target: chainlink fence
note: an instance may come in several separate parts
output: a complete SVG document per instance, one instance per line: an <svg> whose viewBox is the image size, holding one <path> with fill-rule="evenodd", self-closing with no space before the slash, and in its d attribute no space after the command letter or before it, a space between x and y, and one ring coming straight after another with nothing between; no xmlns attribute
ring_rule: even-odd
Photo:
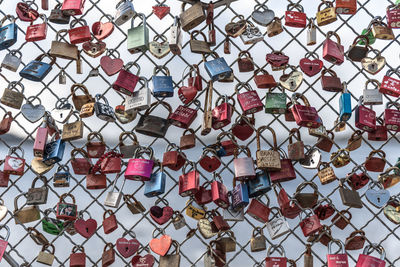
<svg viewBox="0 0 400 267"><path fill-rule="evenodd" d="M4 112L11 111L14 118L11 129L7 134L0 136L1 158L5 157L10 146L17 146L24 149L26 162L24 176L11 176L7 188L0 189L1 197L8 209L7 216L0 222L11 229L7 251L19 264L26 263L32 266L42 266L35 261L41 249L30 237L28 227L37 228L55 247L55 260L52 266L68 266L72 247L79 244L85 248L87 266L100 266L104 246L108 242L115 243L118 238L137 238L141 245L140 250L144 256L154 229L160 228L180 244L181 266L202 266L207 247L211 239L204 239L198 230L192 237L187 235L191 229L196 229L197 221L184 214L190 199L178 196L178 181L182 171L173 171L164 167L167 177L165 193L160 198L167 201L171 207L185 215L186 227L176 231L171 221L161 226L156 224L148 213L158 198L147 198L143 195L144 182L126 180L123 190L123 194L134 194L147 210L141 214L132 214L123 201L114 211L118 221L118 230L106 235L102 228L103 214L106 209L103 202L115 179L124 173L127 162L126 158L120 174L107 175L107 188L99 190L86 190L85 176L73 174L70 164L70 151L74 148L85 148L87 134L96 131L102 134L109 149L118 148L118 137L121 131L132 131L143 112L139 112L136 119L128 124L106 123L95 116L83 120L85 125L83 140L68 142L62 162L55 165L52 170L45 174L49 182L49 193L47 204L39 206L43 217L45 208L55 208L61 194L69 192L75 196L79 211L88 211L97 222L97 232L88 239L63 232L57 236L44 233L40 220L27 224L15 224L13 214L15 196L28 190L36 175L31 168L33 142L41 122L29 123L19 111L0 105ZM225 26L234 16L240 14L251 21L251 13L256 4L265 4L284 22L284 13L289 3L299 3L303 5L308 18L315 17L319 1L267 1L239 0L215 10L214 19L217 43L212 49L225 58L234 71L235 78L233 83L214 83L213 105L218 96L226 94L236 98L234 87L239 82L248 82L255 88L253 73L239 73L237 65L237 56L240 51L250 51L257 68L264 68L278 80L283 71L271 71L265 60L265 55L273 51L281 51L290 57L289 63L298 68L298 61L311 51L322 57L322 43L328 30L338 32L346 50L375 16L382 16L385 21L386 7L394 2L377 0L359 1L356 15L338 15L338 20L330 25L317 28L317 45L306 46L307 28L301 29L283 26L284 32L274 37L266 37L266 27L258 26L265 36L263 41L250 45L244 45L240 38L231 38L231 55L224 54ZM379 209L370 204L365 197L366 186L359 190L363 203L363 209L349 208L343 205L339 195L339 181L324 185L320 183L316 169L305 169L294 161L297 179L281 184L292 197L298 185L304 181L314 181L318 186L319 199L327 198L331 200L336 211L347 210L352 214L351 224L342 230L332 225L331 217L321 222L331 228L332 236L343 241L355 230L364 230L366 237L366 245L376 243L385 248L387 266L400 266L398 249L400 245L399 226L388 220L383 213L383 208ZM48 111L52 110L57 100L65 96L71 101L70 86L75 83L84 83L92 95L99 93L105 96L113 107L122 103L125 98L110 87L117 76L108 77L100 68L100 58L92 58L81 52L83 74L77 74L74 62L58 58L50 74L41 82L31 82L3 68L0 73L0 87L6 88L11 81L21 81L25 87L24 97L37 96ZM250 252L251 233L255 227L263 227L268 245L279 244L284 247L287 258L295 261L298 266L303 266L303 259L307 243L311 244L314 266L323 266L326 262L327 247L317 241L307 242L299 227L299 218L288 219L291 232L275 240L271 240L264 225L246 214L244 222L229 222L236 238L236 251L227 253L227 266L263 266L267 251ZM159 60L148 52L131 55L126 50L126 38L130 23L120 26L115 25L114 33L104 41L109 49L117 50L125 63L132 61L138 63L141 68L140 75L148 78L150 87L154 67L158 65L166 66L172 75L175 87L175 97L165 99L175 109L181 104L177 96L177 88L187 81L188 73L182 74L187 65L199 64L204 89L208 78L201 55L190 53L189 35L184 32L184 44L181 56L170 54ZM390 41L377 40L373 46L387 59L383 70L376 75L372 75L363 70L360 64L347 59L343 65L336 66L324 61L325 67L334 70L342 80L347 82L352 98L352 107L354 111L367 79L373 78L381 81L387 70L396 69L399 64L399 42L397 34L395 39ZM321 89L319 74L310 78L304 74L304 80L297 92L303 93L317 110L327 129L334 129L339 112L339 93L326 92ZM370 141L364 132L362 146L357 150L350 152L352 162L343 168L334 168L337 178L343 178L356 167L360 167L372 149L383 149L386 153L386 167L393 166L397 160L399 144L395 132L388 132L388 139L384 141ZM48 52L57 31L69 26L49 23L47 40L29 43L24 40L25 31L29 23L18 20L18 42L9 49L1 51L1 58L13 48L22 52L23 67L40 54ZM170 14L161 20L152 13L152 6L162 1L141 1L134 0L135 11L145 14L150 37L167 36L175 15L179 15L181 2L174 0L163 1L171 7ZM205 89L195 96L203 103L192 126L196 133L196 148L184 151L187 159L196 162L201 158L202 147L215 143L218 134L229 130L233 123L206 136L200 135L205 94ZM266 124L276 130L279 147L286 151L290 129L299 127L293 122L286 122L284 116L260 112L255 114L255 129ZM178 143L184 129L171 126L164 138L152 138L137 133L140 145L153 147L155 159L161 160L168 144ZM90 26L104 15L114 16L116 1L87 0L83 15L78 17L85 19ZM71 185L65 189L52 187L52 177L60 165L69 165L71 170ZM353 114L344 131L336 132L331 153L346 147L347 141L355 130ZM218 171L228 188L232 189L233 167L233 157L223 157L221 166ZM15 1L3 0L0 4L1 17L10 14L15 16ZM308 135L308 129L300 126L301 136L305 144L314 146L318 138ZM248 140L238 143L250 148L255 159L256 139L254 133ZM116 260L112 266L130 266L130 258L124 258L116 251ZM197 163L201 184L212 179L212 174L204 171ZM349 265L353 267L362 250L349 251ZM267 193L270 207L278 207L276 196L273 189ZM60 71L65 71L67 78L66 86L58 83ZM270 147L273 139L268 135L263 135L264 142L263 147ZM384 105L374 106L377 116L383 118ZM242 113L237 100L232 122ZM322 152L322 161L330 162L330 153ZM264 103L266 89L256 89ZM398 196L398 186L389 189L391 196ZM164 110L160 107L155 110L154 115L165 116ZM196 27L207 34L208 28L204 23ZM92 77L88 73L94 69L99 69L99 76ZM369 172L370 179L377 180L379 173ZM50 10L61 1L50 1ZM120 178L115 189L120 190L122 182ZM395 101L384 95L385 102ZM209 204L208 211L217 207L213 204ZM8 266L4 259L0 265ZM292 92L286 92L289 100ZM20 199L19 207L25 206ZM157 263L160 258L154 253ZM40 9L40 13L50 14ZM136 19L134 23L138 25L140 21Z"/></svg>

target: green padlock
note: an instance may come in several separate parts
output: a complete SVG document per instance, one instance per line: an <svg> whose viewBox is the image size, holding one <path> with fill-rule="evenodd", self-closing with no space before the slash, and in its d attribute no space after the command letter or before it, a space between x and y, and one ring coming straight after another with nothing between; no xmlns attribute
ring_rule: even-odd
<svg viewBox="0 0 400 267"><path fill-rule="evenodd" d="M56 214L54 210L55 209L47 209L43 212L45 213L45 217L42 220L42 227L44 232L54 235L59 235L64 229L64 222L60 220L54 218L50 218L48 214L52 213Z"/></svg>
<svg viewBox="0 0 400 267"><path fill-rule="evenodd" d="M279 93L272 93L273 89L270 88L268 93L266 93L265 108L265 113L278 114L284 114L286 110L286 104L287 96L283 89L279 87L277 87L283 91Z"/></svg>
<svg viewBox="0 0 400 267"><path fill-rule="evenodd" d="M143 13L139 13L131 19L131 27L128 31L127 44L128 51L132 54L141 52L145 52L148 50L149 46L149 32L146 21L146 17ZM134 20L137 16L141 18L143 22L142 24L136 27L134 27Z"/></svg>
<svg viewBox="0 0 400 267"><path fill-rule="evenodd" d="M366 28L368 29L363 29L361 35L366 35L369 41L369 45L371 45L375 43L376 39L373 34L371 30L369 29L371 28ZM360 40L358 43L358 44L363 45L365 45L364 41L365 40L361 39Z"/></svg>

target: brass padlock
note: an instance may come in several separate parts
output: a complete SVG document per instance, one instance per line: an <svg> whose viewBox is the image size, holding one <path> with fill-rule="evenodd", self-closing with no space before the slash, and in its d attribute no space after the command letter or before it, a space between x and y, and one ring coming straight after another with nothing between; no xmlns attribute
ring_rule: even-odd
<svg viewBox="0 0 400 267"><path fill-rule="evenodd" d="M190 35L190 48L192 53L202 54L211 53L210 47L207 41L207 39L204 33L200 31L196 30L194 31L192 31ZM196 36L200 35L202 36L203 40L198 40L197 41Z"/></svg>
<svg viewBox="0 0 400 267"><path fill-rule="evenodd" d="M266 238L263 233L263 229L261 227L257 227L253 229L252 238L251 236L250 242L251 252L257 252L266 250ZM256 235L260 234L259 235L259 236Z"/></svg>
<svg viewBox="0 0 400 267"><path fill-rule="evenodd" d="M12 108L19 109L21 108L24 98L24 87L22 83L18 81L14 81L9 83L7 88L5 89L1 98L0 102L5 105ZM16 88L16 84L20 86L22 90L20 91L19 92Z"/></svg>
<svg viewBox="0 0 400 267"><path fill-rule="evenodd" d="M78 48L76 45L68 43L69 42L61 42L61 38L63 38L62 34L64 33L64 36L68 34L68 30L64 29L59 31L56 34L56 38L53 42L52 40L51 48L49 54L52 56L65 59L72 60L79 60L79 53Z"/></svg>
<svg viewBox="0 0 400 267"><path fill-rule="evenodd" d="M84 123L83 122L81 118L79 118L78 114L77 116L78 112L74 112L73 114L77 120L77 121L71 123L67 123L63 125L62 138L62 140L67 141L77 140L82 138L83 136Z"/></svg>
<svg viewBox="0 0 400 267"><path fill-rule="evenodd" d="M26 206L22 208L18 208L18 204L17 203L18 199L22 196L26 197L26 193L22 193L22 194L17 195L15 199L14 200L14 210L13 214L15 221L16 224L22 224L32 222L40 219L41 218L40 213L40 211L36 205L32 206Z"/></svg>
<svg viewBox="0 0 400 267"><path fill-rule="evenodd" d="M176 252L177 253L168 255L160 256L160 258L159 267L179 267L180 265L180 258L181 260L180 251L180 245L177 241L173 240L171 245L175 246L176 250ZM200 3L199 1L198 3Z"/></svg>
<svg viewBox="0 0 400 267"><path fill-rule="evenodd" d="M127 206L132 213L133 214L138 214L143 212L147 210L146 209L142 204L142 203L137 200L133 195L124 195L124 200L127 205ZM133 199L133 203L132 201Z"/></svg>
<svg viewBox="0 0 400 267"><path fill-rule="evenodd" d="M343 179L341 179L339 183L339 191L343 204L344 205L355 208L357 208L361 209L363 206L359 193L355 190L349 189L344 187Z"/></svg>
<svg viewBox="0 0 400 267"><path fill-rule="evenodd" d="M322 1L318 7L318 11L316 16L317 18L317 22L318 26L322 26L327 25L331 23L336 21L337 19L336 11L334 6L333 5L333 0L332 2L328 1ZM321 8L322 6L326 6L325 7L322 11Z"/></svg>
<svg viewBox="0 0 400 267"><path fill-rule="evenodd" d="M283 32L282 23L280 18L276 17L272 20L272 21L267 27L267 33L268 37L272 37L277 35Z"/></svg>
<svg viewBox="0 0 400 267"><path fill-rule="evenodd" d="M332 167L326 162L321 162L321 163L318 167L318 176L322 185L327 184L336 180L336 176Z"/></svg>
<svg viewBox="0 0 400 267"><path fill-rule="evenodd" d="M357 149L361 146L362 142L362 132L360 130L356 130L351 136L349 140L348 141L347 148L349 151L353 151Z"/></svg>
<svg viewBox="0 0 400 267"><path fill-rule="evenodd" d="M392 28L389 28L386 23L383 22L381 17L378 16L373 19L370 24L372 33L375 38L385 40L393 40L395 37Z"/></svg>
<svg viewBox="0 0 400 267"><path fill-rule="evenodd" d="M332 153L330 159L333 165L337 168L339 168L345 166L350 162L350 158L349 151L348 149L340 149L336 152Z"/></svg>
<svg viewBox="0 0 400 267"><path fill-rule="evenodd" d="M277 171L281 169L281 166L280 155L278 151L276 136L275 131L271 128L267 126L261 126L261 127L257 129L257 151L256 153L257 167L260 168L266 169L270 171ZM261 142L260 137L261 133L266 129L267 129L272 133L273 139L273 146L271 150L261 150Z"/></svg>
<svg viewBox="0 0 400 267"><path fill-rule="evenodd" d="M47 245L43 245L42 250L40 251L36 261L43 264L47 265L52 266L53 263L55 258L54 254L55 252L55 248L53 244L45 244ZM50 248L52 249L50 253Z"/></svg>
<svg viewBox="0 0 400 267"><path fill-rule="evenodd" d="M318 187L314 182L306 181L307 182L302 182L297 188L294 197L297 201L301 208L305 209L308 208L313 208L317 203L319 195L318 194ZM314 191L310 193L301 192L303 191L303 190L307 185L311 186Z"/></svg>
<svg viewBox="0 0 400 267"><path fill-rule="evenodd" d="M185 10L186 3L182 3L182 11L180 15L180 22L184 31L189 31L197 26L203 22L206 18L202 5L202 4L201 0L192 5L189 9Z"/></svg>
<svg viewBox="0 0 400 267"><path fill-rule="evenodd" d="M218 233L218 237L216 240L217 244L216 242L217 249L218 249L225 252L232 252L236 251L236 238L233 232L229 230L230 231L223 232L225 233L229 236L225 237L223 237L221 236L222 232L220 232Z"/></svg>

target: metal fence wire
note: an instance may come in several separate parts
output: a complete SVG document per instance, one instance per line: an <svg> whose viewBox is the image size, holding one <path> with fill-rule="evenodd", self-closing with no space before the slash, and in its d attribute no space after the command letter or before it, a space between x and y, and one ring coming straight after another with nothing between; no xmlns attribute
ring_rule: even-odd
<svg viewBox="0 0 400 267"><path fill-rule="evenodd" d="M218 238L205 239L197 229L197 220L185 215L189 205L194 205L193 199L179 197L178 183L182 170L174 171L168 168L163 168L167 177L165 192L160 196L149 198L144 196L144 182L127 180L122 190L123 194L133 194L143 205L146 210L137 214L132 214L124 201L113 210L118 222L118 228L110 234L105 234L102 226L103 214L109 208L103 205L107 194L112 189L114 180L119 177L123 178L128 160L124 158L120 174L107 174L107 188L96 190L86 189L86 175L75 175L71 167L70 151L74 148L86 148L86 135L95 131L102 134L108 149L118 149L118 136L123 131L132 131L145 111L139 111L135 120L127 124L105 122L94 116L84 119L84 138L67 142L63 159L45 174L49 189L47 203L39 206L41 217L45 217L44 211L49 208L55 208L62 194L70 193L75 197L78 211L86 211L98 222L95 234L89 238L63 231L56 236L43 231L41 220L17 225L14 220L14 200L17 195L28 191L36 175L32 168L33 153L32 148L41 121L33 123L27 121L20 111L0 104L4 113L11 111L13 118L10 131L0 136L1 157L5 158L10 147L15 146L24 149L25 167L23 175L11 175L8 185L0 190L0 196L8 210L0 224L9 227L10 231L6 253L21 266L42 266L36 260L42 248L30 236L35 229L44 235L55 248L53 266L69 266L72 248L77 245L85 248L86 266L101 266L103 249L108 242L112 243L116 252L114 266L131 266L131 257L124 258L115 246L117 238L138 239L140 255L153 254L158 265L160 257L149 250L149 243L152 238L159 238L163 231L180 244L180 266L202 266L209 242ZM251 14L257 5L264 4L285 22L284 15L288 4L297 3L303 5L308 18L315 18L320 1L266 1L240 0L214 9L214 21L217 43L210 48L226 60L233 70L235 80L231 83L215 82L213 88L213 105L218 96L226 94L236 99L235 85L240 82L249 83L255 88L253 72L242 73L238 71L237 56L241 50L251 52L256 69L265 69L278 80L283 71L271 71L271 66L266 63L265 55L273 51L281 51L291 58L288 63L299 70L299 62L308 52L314 52L321 57L323 42L328 31L337 32L346 50L374 17L381 16L386 21L386 7L395 2L373 0L357 1L357 13L353 15L338 15L336 22L317 28L317 44L310 46L306 45L307 28L296 28L283 25L283 32L275 37L267 37L266 28L256 24L264 36L264 40L254 44L246 45L238 38L230 38L231 54L224 54L223 49L226 37L225 26L237 14L252 22ZM384 206L378 209L366 199L367 185L358 190L362 201L362 209L345 206L340 198L339 178L328 184L322 185L317 175L318 169L305 169L296 161L292 161L298 178L281 184L292 198L295 194L297 186L304 181L313 181L317 186L319 200L326 199L334 209L334 215L320 222L330 228L332 237L343 242L356 230L365 231L365 246L377 244L385 249L385 266L400 266L400 236L399 225L389 220L384 214ZM363 93L365 81L372 78L381 81L387 70L395 70L399 65L399 49L398 30L394 29L395 40L378 40L371 46L387 59L383 70L376 75L369 74L359 63L346 58L345 63L339 66L324 61L324 66L335 71L342 81L346 82L352 99L352 117L345 125L345 130L338 132L336 120L339 114L339 104L340 92L328 92L321 89L319 74L313 77L304 76L303 84L296 91L305 95L318 112L326 128L334 132L333 146L330 153L322 151L322 161L331 162L331 153L347 147L347 141L357 129L354 124L356 104ZM107 76L100 67L100 57L93 58L81 52L83 74L77 74L74 61L57 59L49 75L41 82L34 82L21 78L18 74L2 68L0 72L0 87L5 88L13 81L19 81L25 86L24 103L32 96L39 98L47 111L51 112L59 98L66 97L71 101L70 87L76 83L84 83L92 95L100 94L106 97L112 108L124 102L124 96L111 88L116 76ZM250 252L250 240L254 227L264 228L267 245L283 245L286 257L302 267L308 243L316 266L325 266L328 249L318 238L310 239L304 236L299 225L300 218L287 219L291 231L277 239L271 240L265 225L245 213L244 221L228 221L235 236L236 251L226 253L226 266L264 266L267 252ZM160 60L147 51L132 55L126 50L127 32L131 26L129 22L115 28L111 36L104 40L108 50L118 51L125 64L131 61L141 66L140 75L147 78L151 87L154 66L166 66L171 73L175 89L173 98L164 98L175 110L181 103L177 96L178 89L188 78L188 71L182 74L187 66L198 64L205 89L208 81L202 55L190 53L189 34L184 32L184 41L181 55L169 54ZM133 2L136 12L145 14L150 37L167 37L175 15L179 15L182 2L174 0L158 1L135 1ZM361 148L350 152L350 163L342 168L333 168L337 177L341 178L363 166L366 158L372 150L381 149L386 152L385 169L395 165L400 147L398 137L394 131L389 131L387 141L372 141L367 138L367 133L363 131ZM199 162L204 146L216 143L218 134L229 131L237 118L242 112L237 101L230 125L204 136L200 135L203 118L204 89L195 96L202 103L196 118L191 126L195 131L197 144L195 148L182 151L187 159L194 162L200 175L200 184L212 180L213 175L200 167ZM49 23L46 41L26 42L24 37L29 23L18 20L18 42L11 47L1 51L1 59L13 49L22 53L22 60L20 69L41 54L49 52L51 41L55 39L56 32L70 26ZM297 126L295 122L286 122L283 114L266 114L262 111L255 114L255 124L251 126L254 130L264 125L272 127L276 131L278 148L287 151L290 130L295 127L300 130L303 142L312 149L316 144L317 138L309 135L307 128ZM154 148L154 157L161 162L167 146L173 143L178 144L184 130L172 125L163 139L137 134L139 145ZM166 201L173 210L181 212L185 218L185 226L179 230L175 229L171 220L161 226L150 217L150 209L157 200ZM75 17L85 19L89 27L105 15L114 16L116 1L86 0L83 15ZM217 170L230 191L234 174L233 156L221 157L221 165ZM69 187L60 188L52 186L53 177L59 166L70 166L71 179ZM344 229L338 229L331 220L341 209L352 213L350 224ZM4 0L0 2L0 12L2 17L9 14L15 16L16 1ZM161 20L152 12L152 5L165 4L171 7L170 13ZM256 136L254 132L246 141L235 140L240 144L249 148L254 159L256 155ZM363 250L346 250L350 266L354 266ZM276 193L272 190L265 194L269 200L269 207L278 207ZM50 1L50 9L42 11L40 1L30 1L39 6L39 13L49 15L52 8L63 1ZM268 149L273 146L272 137L263 132L262 149ZM378 117L383 118L385 105L376 105L374 109ZM388 189L392 198L399 197L398 185ZM379 172L367 172L371 184L378 179ZM255 89L264 103L267 89ZM209 29L205 22L195 28L207 34ZM160 106L152 114L165 117L165 113ZM212 203L207 205L208 210L217 209L223 215L223 210ZM66 76L66 84L59 84L59 77L64 71ZM384 103L398 101L384 94ZM399 222L399 206L392 212ZM120 190L123 182L121 178L116 185L115 191ZM18 208L27 207L21 197ZM0 266L9 266L7 262L3 259ZM138 18L134 20L135 25L142 23ZM67 36L61 36L61 41L68 41ZM221 237L227 237L229 233L221 232ZM289 100L292 92L285 91ZM98 76L90 75L98 69ZM4 226L0 233L5 238ZM167 254L175 253L172 247ZM206 61L213 58L208 55Z"/></svg>

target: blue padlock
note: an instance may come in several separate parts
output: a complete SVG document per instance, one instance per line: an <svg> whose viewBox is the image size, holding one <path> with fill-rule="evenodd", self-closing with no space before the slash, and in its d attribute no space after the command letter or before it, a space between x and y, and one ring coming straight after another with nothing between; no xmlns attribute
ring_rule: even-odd
<svg viewBox="0 0 400 267"><path fill-rule="evenodd" d="M232 73L232 70L227 63L224 58L220 58L217 53L213 53L216 57L216 58L210 61L205 61L204 66L208 74L213 81L222 80L230 77Z"/></svg>
<svg viewBox="0 0 400 267"><path fill-rule="evenodd" d="M342 83L343 87L343 91L340 97L339 102L340 115L339 117L341 122L344 121L348 121L350 118L352 113L351 100L351 96L349 92L348 94L347 88L347 84L344 82Z"/></svg>
<svg viewBox="0 0 400 267"><path fill-rule="evenodd" d="M62 161L66 144L65 143L60 137L59 139L55 140L53 140L47 144L46 144L43 157L43 162L47 165L51 165L56 163Z"/></svg>
<svg viewBox="0 0 400 267"><path fill-rule="evenodd" d="M248 189L250 198L254 198L262 195L266 193L271 190L271 183L270 178L268 172L264 171L258 171L256 174L256 178L247 181Z"/></svg>
<svg viewBox="0 0 400 267"><path fill-rule="evenodd" d="M172 78L170 75L169 69L167 67L158 65L154 68L152 80L153 82L153 96L156 97L173 97L174 92L174 88ZM156 71L158 70L165 71L166 75L162 76L156 76Z"/></svg>
<svg viewBox="0 0 400 267"><path fill-rule="evenodd" d="M165 187L166 175L163 171L163 167L161 165L161 168L159 172L155 172L151 174L150 180L145 182L144 195L149 198L157 196L163 194L165 191Z"/></svg>
<svg viewBox="0 0 400 267"><path fill-rule="evenodd" d="M215 150L216 153L218 157L223 157L227 155L226 151L221 145L217 144L212 144L214 145L210 145L203 147L203 151L204 150L208 148L212 148L211 149Z"/></svg>
<svg viewBox="0 0 400 267"><path fill-rule="evenodd" d="M246 183L240 183L236 185L236 180L234 177L233 184L233 190L229 193L231 194L231 198L232 208L236 211L240 210L244 208L249 204L249 200L248 187Z"/></svg>
<svg viewBox="0 0 400 267"><path fill-rule="evenodd" d="M70 179L71 176L69 171L69 167L66 165L60 165L57 170L53 177L53 186L56 187L69 187Z"/></svg>
<svg viewBox="0 0 400 267"><path fill-rule="evenodd" d="M2 50L10 47L16 43L17 39L17 33L18 28L15 22L15 18L11 15L7 15L1 20L0 25L0 50ZM11 23L5 26L3 26L3 25L7 19L11 21Z"/></svg>
<svg viewBox="0 0 400 267"><path fill-rule="evenodd" d="M20 76L24 78L32 81L36 81L38 82L43 80L51 70L54 63L55 63L56 59L55 57L47 55L48 54L42 54L37 57L37 58L26 65L20 72ZM46 57L46 56L50 58L51 62L49 63L45 63L41 61Z"/></svg>

